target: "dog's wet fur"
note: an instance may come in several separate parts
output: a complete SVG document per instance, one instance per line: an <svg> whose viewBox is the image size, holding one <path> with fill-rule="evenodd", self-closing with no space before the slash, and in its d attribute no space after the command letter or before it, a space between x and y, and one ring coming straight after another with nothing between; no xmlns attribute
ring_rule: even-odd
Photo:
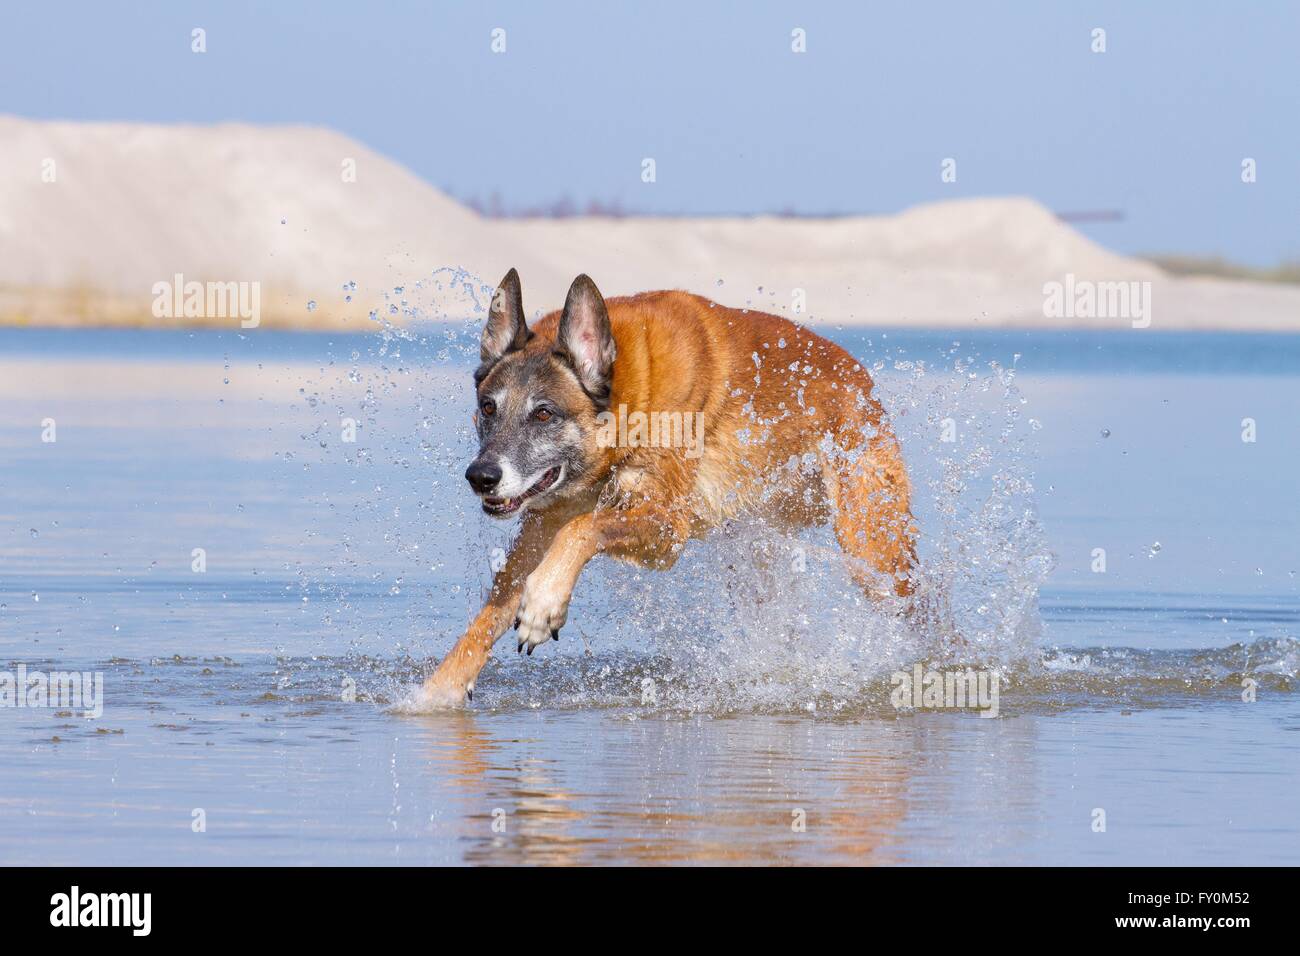
<svg viewBox="0 0 1300 956"><path fill-rule="evenodd" d="M688 541L731 517L748 513L791 528L831 521L853 577L874 599L908 598L915 555L915 530L909 508L909 484L900 451L866 370L842 348L779 316L730 309L686 292L656 292L605 301L590 277L576 278L562 308L527 326L518 275L512 268L493 295L475 377L479 451L465 473L486 514L503 519L521 516L520 531L483 609L425 685L432 703L456 705L471 697L475 681L496 640L514 624L520 652L558 639L581 568L598 553L658 569L671 566ZM613 408L645 415L696 416L703 421L703 449L601 440L603 423Z"/></svg>

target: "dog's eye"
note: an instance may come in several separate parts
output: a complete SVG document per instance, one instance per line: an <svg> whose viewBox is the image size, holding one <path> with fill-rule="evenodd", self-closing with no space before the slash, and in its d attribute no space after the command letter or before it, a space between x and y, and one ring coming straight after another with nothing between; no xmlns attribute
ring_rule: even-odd
<svg viewBox="0 0 1300 956"><path fill-rule="evenodd" d="M489 417L495 414L496 410L495 402L490 399L486 399L481 403L480 408L481 411L484 415Z"/></svg>
<svg viewBox="0 0 1300 956"><path fill-rule="evenodd" d="M542 423L548 422L553 416L551 410L545 407L538 407L532 414L533 420Z"/></svg>

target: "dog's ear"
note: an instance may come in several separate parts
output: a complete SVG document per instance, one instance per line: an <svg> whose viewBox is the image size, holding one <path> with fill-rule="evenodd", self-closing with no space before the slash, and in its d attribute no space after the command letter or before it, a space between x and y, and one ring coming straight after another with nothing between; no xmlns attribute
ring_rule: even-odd
<svg viewBox="0 0 1300 956"><path fill-rule="evenodd" d="M616 348L604 299L594 283L586 274L578 276L570 287L560 321L556 338L556 351L571 364L586 392L603 408L608 402Z"/></svg>
<svg viewBox="0 0 1300 956"><path fill-rule="evenodd" d="M524 316L520 283L516 270L511 268L494 292L491 300L487 322L481 339L481 359L485 366L493 364L507 353L524 347L531 334L527 327Z"/></svg>

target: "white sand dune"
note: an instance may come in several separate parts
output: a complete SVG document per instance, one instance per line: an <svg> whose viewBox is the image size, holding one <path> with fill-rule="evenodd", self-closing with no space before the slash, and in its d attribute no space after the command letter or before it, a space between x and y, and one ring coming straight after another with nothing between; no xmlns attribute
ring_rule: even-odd
<svg viewBox="0 0 1300 956"><path fill-rule="evenodd" d="M549 220L496 220L479 217L399 165L332 131L307 127L203 126L49 122L0 116L0 321L12 324L176 323L151 316L152 286L179 273L188 280L261 283L263 324L314 327L363 324L385 291L431 277L437 269L461 268L490 286L511 266L520 269L529 313L557 307L574 275L587 271L608 296L658 288L683 288L734 305L793 315L798 289L807 305L800 318L813 324L1132 327L1129 317L1044 317L1044 286L1048 281L1151 282L1151 328L1300 329L1300 289L1274 284L1169 278L1150 263L1114 254L1085 238L1034 201L1018 197L932 203L889 216L826 219L738 218L580 218ZM347 281L358 283L351 305L338 292ZM344 181L347 163L355 164L355 181Z"/></svg>

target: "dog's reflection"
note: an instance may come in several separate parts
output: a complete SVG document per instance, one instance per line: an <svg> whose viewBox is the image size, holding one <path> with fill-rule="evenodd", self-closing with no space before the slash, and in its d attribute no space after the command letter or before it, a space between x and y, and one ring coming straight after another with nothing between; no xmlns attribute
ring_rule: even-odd
<svg viewBox="0 0 1300 956"><path fill-rule="evenodd" d="M517 715L454 712L429 716L428 780L446 806L439 819L464 844L463 862L478 864L723 864L768 865L825 863L869 865L899 862L905 855L898 827L908 812L918 739L935 745L933 731L919 739L906 719L845 723L789 717L683 718L616 716L615 712L529 714L523 724Z"/></svg>

